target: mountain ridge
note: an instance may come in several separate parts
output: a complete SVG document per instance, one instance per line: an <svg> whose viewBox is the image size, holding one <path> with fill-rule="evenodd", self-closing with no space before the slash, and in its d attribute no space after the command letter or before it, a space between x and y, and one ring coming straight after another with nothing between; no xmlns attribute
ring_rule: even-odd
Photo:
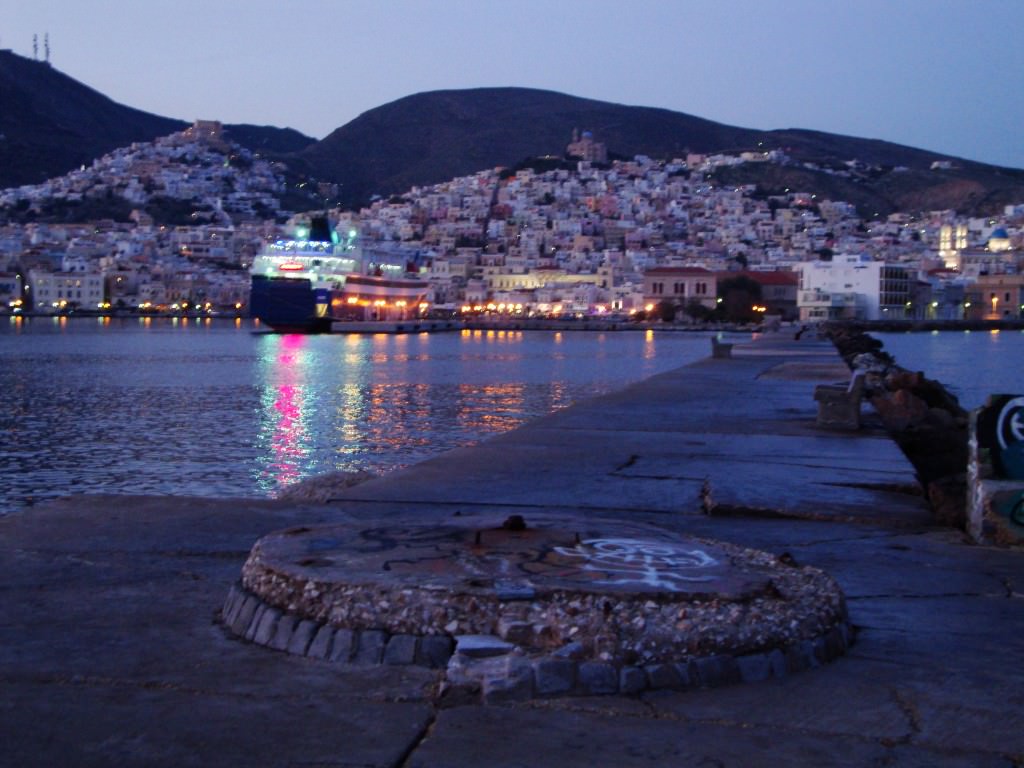
<svg viewBox="0 0 1024 768"><path fill-rule="evenodd" d="M406 96L365 112L318 141L290 128L225 124L228 135L239 144L287 164L293 173L341 187L331 201L355 208L377 195L386 196L496 167L511 167L531 156L562 155L574 129L588 130L616 156L629 157L639 154L668 159L691 153L735 152L747 149L782 149L796 164L790 167L759 162L715 173L722 183L754 183L768 192L810 184L808 191L852 201L863 214L953 208L962 213L990 213L1004 204L1024 201L1024 170L1004 168L888 142L796 128L767 130L732 126L664 108L622 105L533 88L495 87L428 91ZM118 146L152 139L187 127L188 123L121 105L46 64L0 50L0 187L36 183L87 163ZM849 181L836 174L851 159L865 164L870 170ZM939 172L930 168L935 160L951 165Z"/></svg>
<svg viewBox="0 0 1024 768"><path fill-rule="evenodd" d="M0 188L38 183L54 176L62 175L114 149L139 141L148 141L187 128L190 122L148 113L116 102L45 63L19 56L7 50L0 51ZM225 126L232 138L252 150L281 154L295 151L315 140L292 129L239 124Z"/></svg>

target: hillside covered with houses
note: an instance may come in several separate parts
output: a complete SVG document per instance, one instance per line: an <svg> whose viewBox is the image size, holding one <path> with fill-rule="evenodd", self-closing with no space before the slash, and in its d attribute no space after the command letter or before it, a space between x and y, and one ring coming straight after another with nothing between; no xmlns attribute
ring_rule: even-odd
<svg viewBox="0 0 1024 768"><path fill-rule="evenodd" d="M565 156L528 159L514 168L492 168L380 199L359 210L330 209L336 227L357 228L363 238L403 250L430 284L428 312L451 315L618 316L694 324L711 318L756 322L766 314L808 321L831 319L1018 319L1024 316L1024 203L1003 206L1002 214L968 218L951 210L904 211L863 217L853 203L807 189L724 183L723 170L800 166L781 150L686 154L666 161L643 156L611 161L599 135L585 131L566 137ZM288 209L296 201L331 197L330 188L289 189L285 166L231 142L218 122L199 121L183 131L116 150L75 171L40 184L0 190L0 310L16 314L82 311L195 311L245 314L248 297L248 269L258 251L307 216L305 209ZM853 161L830 172L846 179L871 170Z"/></svg>

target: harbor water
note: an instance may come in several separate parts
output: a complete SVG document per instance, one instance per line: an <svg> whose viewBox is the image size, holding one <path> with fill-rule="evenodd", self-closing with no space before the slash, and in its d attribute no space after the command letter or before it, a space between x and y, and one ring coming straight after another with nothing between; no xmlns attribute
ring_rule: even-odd
<svg viewBox="0 0 1024 768"><path fill-rule="evenodd" d="M996 331L943 331L903 333L870 333L884 344L884 350L892 354L897 363L906 369L923 372L930 378L940 382L959 399L961 405L968 410L980 407L989 395L1001 393L1024 393L1024 331L1016 330Z"/></svg>
<svg viewBox="0 0 1024 768"><path fill-rule="evenodd" d="M0 324L0 385L5 396L0 418L0 515L49 498L78 493L181 494L221 497L270 497L299 480L334 470L386 472L483 439L578 401L708 356L708 333L484 331L404 335L364 334L310 336L255 333L249 321L154 318L5 318ZM993 392L1024 392L1024 332L980 332L874 333L902 367L922 371L946 385L968 409L977 407Z"/></svg>
<svg viewBox="0 0 1024 768"><path fill-rule="evenodd" d="M0 514L54 497L77 493L162 494L267 497L304 478L334 470L386 472L506 430L579 400L622 388L633 382L708 356L710 333L483 331L406 335L284 335L255 333L249 321L154 318L5 318L0 324L0 385L5 396L0 419Z"/></svg>

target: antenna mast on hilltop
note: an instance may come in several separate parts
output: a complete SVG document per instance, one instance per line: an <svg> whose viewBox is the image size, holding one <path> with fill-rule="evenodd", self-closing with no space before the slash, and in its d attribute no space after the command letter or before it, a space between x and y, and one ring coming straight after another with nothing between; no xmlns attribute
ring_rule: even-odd
<svg viewBox="0 0 1024 768"><path fill-rule="evenodd" d="M50 56L50 50L48 32L44 33L44 50L45 62L49 64Z"/></svg>
<svg viewBox="0 0 1024 768"><path fill-rule="evenodd" d="M33 59L38 61L38 35L33 33Z"/></svg>

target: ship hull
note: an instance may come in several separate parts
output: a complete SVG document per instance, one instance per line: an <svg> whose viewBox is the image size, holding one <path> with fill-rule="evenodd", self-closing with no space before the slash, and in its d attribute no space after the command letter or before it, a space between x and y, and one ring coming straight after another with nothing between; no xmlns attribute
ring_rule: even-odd
<svg viewBox="0 0 1024 768"><path fill-rule="evenodd" d="M371 276L349 276L343 286L335 289L314 288L308 279L268 277L253 274L250 298L250 314L275 331L293 333L316 333L329 332L334 321L371 323L405 321L417 318L419 305L425 297L427 283L416 280L397 280Z"/></svg>
<svg viewBox="0 0 1024 768"><path fill-rule="evenodd" d="M250 314L255 318L275 331L286 333L311 333L326 332L330 330L331 318L317 313L317 296L309 280L300 279L272 278L254 275L252 279L250 297Z"/></svg>

